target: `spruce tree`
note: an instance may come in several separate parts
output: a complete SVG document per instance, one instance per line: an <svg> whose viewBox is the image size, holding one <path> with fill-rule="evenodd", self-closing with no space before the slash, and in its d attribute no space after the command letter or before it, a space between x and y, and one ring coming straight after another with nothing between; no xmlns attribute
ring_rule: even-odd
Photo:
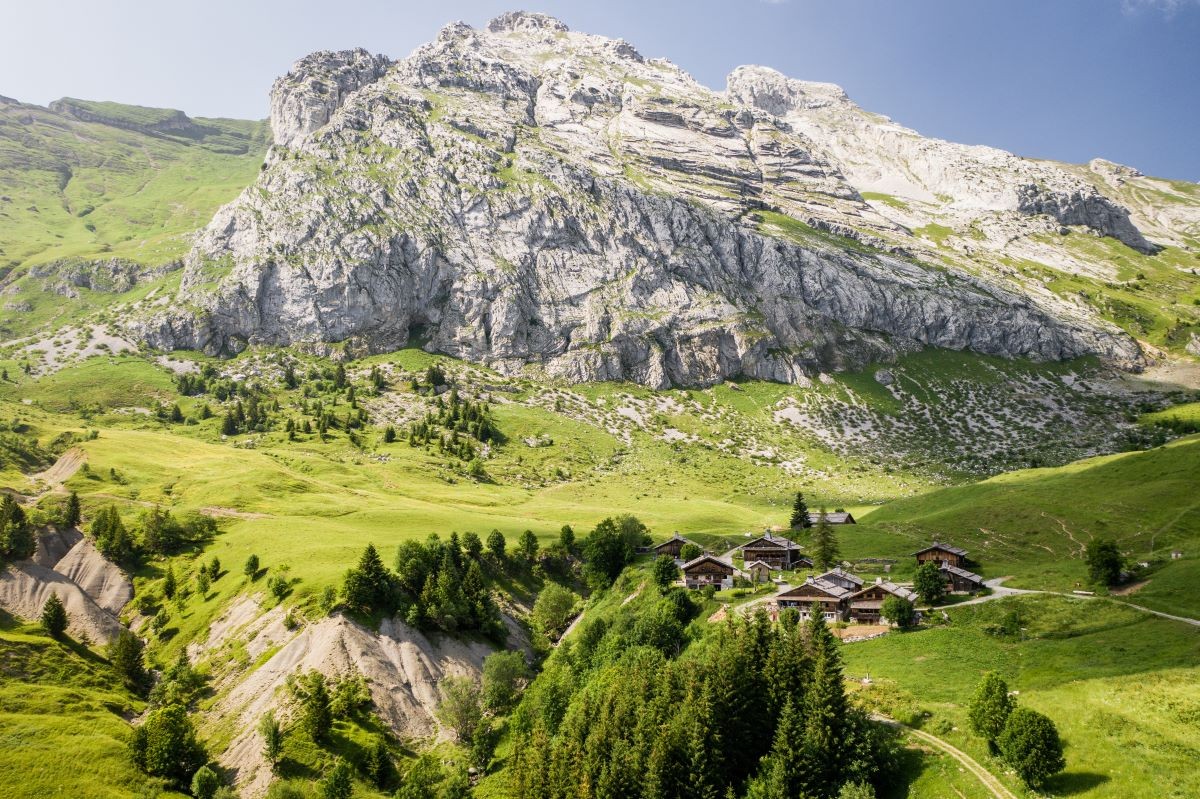
<svg viewBox="0 0 1200 799"><path fill-rule="evenodd" d="M62 526L69 528L74 528L81 522L81 506L79 497L76 491L72 491L69 496L63 513L62 522Z"/></svg>
<svg viewBox="0 0 1200 799"><path fill-rule="evenodd" d="M44 604L41 615L41 625L51 637L60 638L64 633L68 625L68 616L64 606L56 593L52 593Z"/></svg>
<svg viewBox="0 0 1200 799"><path fill-rule="evenodd" d="M305 734L316 743L322 743L327 740L333 722L330 697L324 676L320 672L312 671L300 678L297 683L301 701L300 725Z"/></svg>
<svg viewBox="0 0 1200 799"><path fill-rule="evenodd" d="M528 563L532 564L536 558L538 547L538 543L536 535L529 529L523 532L519 543L522 556Z"/></svg>
<svg viewBox="0 0 1200 799"><path fill-rule="evenodd" d="M827 569L837 563L841 555L834 531L827 519L824 508L821 508L819 519L812 534L812 540L814 560L817 566L822 569Z"/></svg>
<svg viewBox="0 0 1200 799"><path fill-rule="evenodd" d="M147 681L147 674L143 661L144 644L135 634L123 628L108 648L109 661L115 672L130 690L141 693Z"/></svg>
<svg viewBox="0 0 1200 799"><path fill-rule="evenodd" d="M808 514L808 509L802 492L797 492L794 501L790 518L789 526L794 529L808 528L811 524Z"/></svg>
<svg viewBox="0 0 1200 799"><path fill-rule="evenodd" d="M252 580L256 579L260 566L259 558L255 553L248 556L243 568L244 574Z"/></svg>
<svg viewBox="0 0 1200 799"><path fill-rule="evenodd" d="M261 719L259 725L259 732L263 739L263 755L274 771L277 767L282 754L283 740L282 728L272 711L268 711Z"/></svg>
<svg viewBox="0 0 1200 799"><path fill-rule="evenodd" d="M838 643L825 624L823 614L814 609L811 613L807 630L812 659L812 677L805 697L803 743L803 757L807 793L821 797L835 792L840 784L844 730L847 708Z"/></svg>
<svg viewBox="0 0 1200 799"><path fill-rule="evenodd" d="M791 799L805 795L811 776L804 771L810 758L804 748L807 743L807 731L805 721L795 702L790 697L784 705L770 753L764 760L759 782L759 795L767 799Z"/></svg>
<svg viewBox="0 0 1200 799"><path fill-rule="evenodd" d="M163 582L163 594L168 599L174 598L177 588L176 576L172 564L168 563L166 569Z"/></svg>

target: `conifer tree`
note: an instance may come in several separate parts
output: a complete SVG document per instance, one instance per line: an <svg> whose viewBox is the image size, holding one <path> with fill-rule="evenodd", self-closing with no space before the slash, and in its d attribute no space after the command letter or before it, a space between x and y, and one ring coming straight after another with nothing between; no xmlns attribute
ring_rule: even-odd
<svg viewBox="0 0 1200 799"><path fill-rule="evenodd" d="M841 555L834 531L827 519L825 509L821 508L818 521L812 533L813 559L816 565L822 569L827 569L837 563Z"/></svg>
<svg viewBox="0 0 1200 799"><path fill-rule="evenodd" d="M805 769L806 790L812 795L825 796L837 790L841 782L843 736L847 707L838 644L826 625L822 614L815 606L811 612L807 630L813 665L812 676L805 698L803 741L803 758Z"/></svg>
<svg viewBox="0 0 1200 799"><path fill-rule="evenodd" d="M60 638L64 633L68 625L68 616L64 606L57 594L53 592L43 605L41 616L41 625L51 637Z"/></svg>
<svg viewBox="0 0 1200 799"><path fill-rule="evenodd" d="M301 702L300 725L304 733L316 743L323 743L327 738L333 722L330 697L324 676L320 672L312 671L297 679L296 688Z"/></svg>
<svg viewBox="0 0 1200 799"><path fill-rule="evenodd" d="M792 529L808 528L811 524L808 514L808 509L802 492L797 492L794 501L790 518L789 525Z"/></svg>
<svg viewBox="0 0 1200 799"><path fill-rule="evenodd" d="M69 496L63 513L62 522L62 526L69 528L74 528L81 522L81 506L79 497L77 492L72 491Z"/></svg>
<svg viewBox="0 0 1200 799"><path fill-rule="evenodd" d="M173 599L177 590L177 585L176 576L172 564L168 563L166 569L163 582L163 593L166 599Z"/></svg>

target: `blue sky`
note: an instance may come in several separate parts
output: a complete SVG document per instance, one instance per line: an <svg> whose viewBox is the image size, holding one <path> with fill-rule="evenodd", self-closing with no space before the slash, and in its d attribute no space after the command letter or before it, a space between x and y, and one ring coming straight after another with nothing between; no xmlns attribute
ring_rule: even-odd
<svg viewBox="0 0 1200 799"><path fill-rule="evenodd" d="M1027 156L1082 161L1100 155L1168 178L1200 179L1200 0L603 0L544 0L524 7L555 15L577 30L625 38L647 55L668 57L711 87L720 88L732 67L745 63L767 64L795 77L840 83L858 103L925 133L957 141L995 145ZM514 0L343 1L289 0L107 0L40 0L34 3L2 0L5 6L0 33L0 93L40 105L63 95L180 108L193 115L265 117L269 85L297 58L313 50L361 46L399 58L432 37L444 23L458 18L479 27L498 12L519 6Z"/></svg>

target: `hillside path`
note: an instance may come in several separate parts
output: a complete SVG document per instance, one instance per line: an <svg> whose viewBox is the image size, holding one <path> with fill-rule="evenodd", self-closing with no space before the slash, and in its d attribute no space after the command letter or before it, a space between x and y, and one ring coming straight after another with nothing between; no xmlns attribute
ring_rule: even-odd
<svg viewBox="0 0 1200 799"><path fill-rule="evenodd" d="M873 718L882 723L902 729L914 737L940 750L953 758L980 780L996 799L1018 799L1015 795L997 778L969 755L951 744L924 731L910 727L887 717L872 713Z"/></svg>
<svg viewBox="0 0 1200 799"><path fill-rule="evenodd" d="M1008 577L1001 577L985 581L985 585L992 590L992 594L975 598L948 607L959 607L991 601L1009 596L1032 594L1051 594L1085 600L1106 599L1118 604L1149 614L1200 628L1200 620L1171 614L1149 608L1111 596L1093 596L1070 593L1029 589L1019 589L1002 586L1003 581Z"/></svg>

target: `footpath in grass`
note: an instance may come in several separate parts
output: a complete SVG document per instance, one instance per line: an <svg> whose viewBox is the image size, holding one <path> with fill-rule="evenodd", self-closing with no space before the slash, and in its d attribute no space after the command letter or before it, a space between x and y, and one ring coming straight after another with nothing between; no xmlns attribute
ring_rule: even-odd
<svg viewBox="0 0 1200 799"><path fill-rule="evenodd" d="M1018 702L1051 716L1065 740L1068 768L1047 787L1051 793L1100 799L1177 798L1200 796L1200 746L1196 719L1200 717L1200 698L1194 691L1200 672L1200 631L1103 600L1082 600L1053 596L1023 596L949 610L950 624L918 632L891 635L842 647L848 675L859 678L869 674L874 684L861 690L858 695L884 713L929 732L964 750L1017 791L1021 788L968 729L965 712L975 686L986 671L997 671L1018 693Z"/></svg>

